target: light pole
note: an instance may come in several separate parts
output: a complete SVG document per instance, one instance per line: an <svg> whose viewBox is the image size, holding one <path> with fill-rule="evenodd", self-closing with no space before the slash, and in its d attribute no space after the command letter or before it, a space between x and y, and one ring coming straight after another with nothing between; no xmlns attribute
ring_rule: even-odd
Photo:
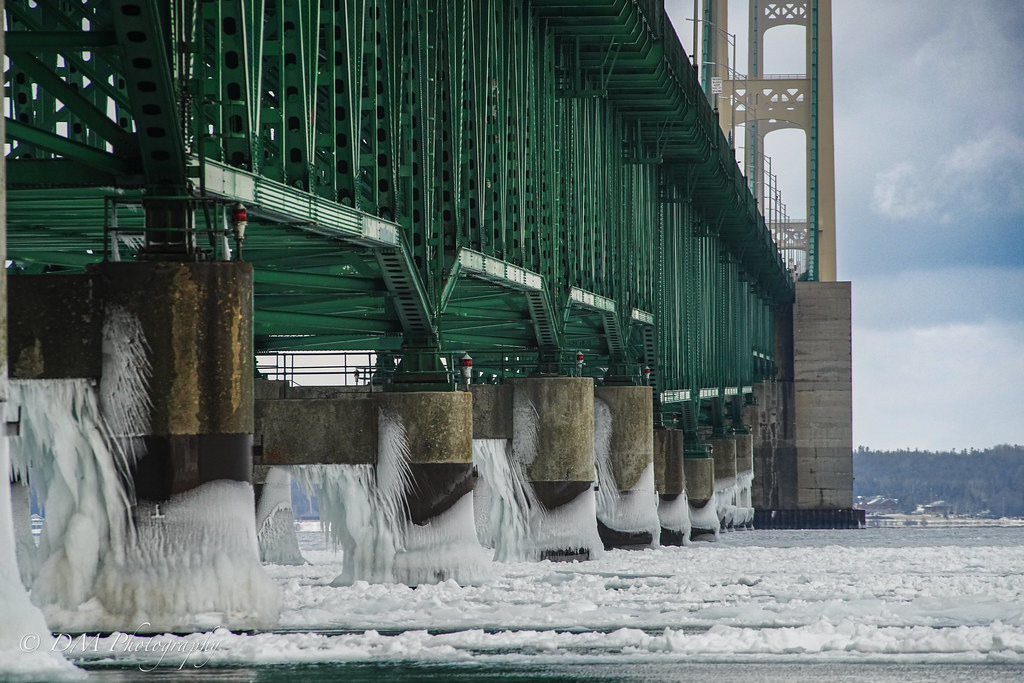
<svg viewBox="0 0 1024 683"><path fill-rule="evenodd" d="M716 111L718 110L717 99L724 99L718 87L726 80L730 81L729 92L729 127L728 140L731 147L735 148L735 110L736 102L735 83L741 80L744 82L744 99L747 100L746 74L741 74L735 69L736 63L736 35L702 19L695 18L686 20L694 23L694 38L693 49L695 59L698 52L697 40L699 23L704 23L710 28L725 36L727 42L731 48L732 56L731 65L727 62L725 66L726 79L722 79L717 73L717 67L710 83L707 76L707 67L712 66L716 67L721 66L715 61L701 61L700 75L705 94ZM744 125L746 125L746 102L745 105L745 118ZM714 83L717 78L719 83Z"/></svg>

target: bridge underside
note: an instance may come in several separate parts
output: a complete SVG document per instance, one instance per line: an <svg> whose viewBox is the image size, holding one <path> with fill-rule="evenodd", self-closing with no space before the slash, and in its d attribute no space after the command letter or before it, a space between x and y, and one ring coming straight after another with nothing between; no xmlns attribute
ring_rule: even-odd
<svg viewBox="0 0 1024 683"><path fill-rule="evenodd" d="M510 353L519 360L512 373L568 373L578 351L586 356L586 374L642 384L647 366L660 412L699 417L701 411L681 404L743 393L773 372L773 311L792 300L792 286L771 237L659 0L326 1L315 4L260 0L189 0L173 6L149 0L90 2L7 0L7 74L8 260L10 273L76 273L99 261L244 259L253 265L255 351L336 350L394 351L399 356L470 352L478 372L507 375ZM238 203L245 206L244 242L239 234ZM437 369L423 361L405 364L409 371Z"/></svg>

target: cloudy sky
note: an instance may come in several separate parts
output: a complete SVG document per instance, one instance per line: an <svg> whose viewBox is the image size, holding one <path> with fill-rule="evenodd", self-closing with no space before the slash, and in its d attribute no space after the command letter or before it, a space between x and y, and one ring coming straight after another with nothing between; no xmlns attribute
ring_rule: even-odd
<svg viewBox="0 0 1024 683"><path fill-rule="evenodd" d="M1024 1L1008 0L833 0L837 207L838 277L853 282L854 444L877 448L961 449L1024 441ZM789 131L772 134L765 143L791 216L803 216L803 166L801 148L787 150L785 143L802 145L802 135ZM767 35L766 72L802 73L802 33L796 28L777 28ZM746 72L746 0L730 0L730 32L737 34L737 71ZM693 0L665 0L686 49L691 47Z"/></svg>

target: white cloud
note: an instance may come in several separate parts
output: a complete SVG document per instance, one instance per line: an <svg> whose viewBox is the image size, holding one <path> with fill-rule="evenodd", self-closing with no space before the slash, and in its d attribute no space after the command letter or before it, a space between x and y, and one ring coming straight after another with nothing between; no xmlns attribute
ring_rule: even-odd
<svg viewBox="0 0 1024 683"><path fill-rule="evenodd" d="M920 169L910 162L900 162L877 174L872 194L874 210L887 217L902 220L911 220L933 212L936 206L929 196Z"/></svg>
<svg viewBox="0 0 1024 683"><path fill-rule="evenodd" d="M1001 125L953 145L943 151L921 150L921 164L900 160L876 174L872 194L874 211L887 218L918 223L938 222L946 225L958 220L983 218L997 212L1024 210L1024 193L1019 180L1024 174L1024 138Z"/></svg>

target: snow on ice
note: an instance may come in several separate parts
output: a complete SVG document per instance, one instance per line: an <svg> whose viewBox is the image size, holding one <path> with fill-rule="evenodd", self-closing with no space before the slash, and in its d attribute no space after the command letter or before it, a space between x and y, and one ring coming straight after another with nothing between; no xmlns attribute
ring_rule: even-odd
<svg viewBox="0 0 1024 683"><path fill-rule="evenodd" d="M210 665L380 661L564 661L567 656L589 661L768 661L1024 663L1024 530L1017 527L955 545L945 533L903 530L725 533L718 543L632 551L608 551L598 560L583 563L511 562L496 564L492 579L466 587L451 580L412 588L401 584L356 582L344 587L329 585L342 563L341 553L328 549L320 533L300 534L308 565L267 568L283 595L282 632L242 635L223 630L184 636L163 636L125 652L117 661L145 665L168 660L200 657ZM89 651L70 654L76 662L101 661L121 634L113 634ZM310 632L318 629L345 632L332 635Z"/></svg>

